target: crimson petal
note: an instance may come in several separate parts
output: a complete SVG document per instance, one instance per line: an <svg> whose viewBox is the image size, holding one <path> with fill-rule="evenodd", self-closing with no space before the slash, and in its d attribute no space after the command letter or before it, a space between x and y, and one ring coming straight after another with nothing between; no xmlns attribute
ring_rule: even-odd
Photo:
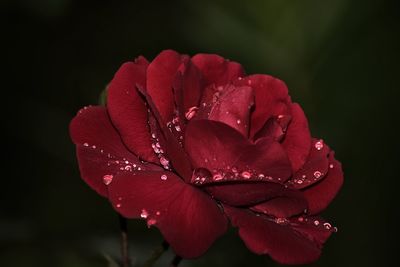
<svg viewBox="0 0 400 267"><path fill-rule="evenodd" d="M232 206L246 206L253 205L272 198L282 195L282 191L284 190L284 186L280 184L275 183L263 182L255 182L251 183L243 183L221 184L208 185L203 188L214 198Z"/></svg>
<svg viewBox="0 0 400 267"><path fill-rule="evenodd" d="M308 231L309 223L303 228L301 223L296 223L295 227L291 224L289 220L282 220L282 223L276 222L265 216L258 216L245 210L224 206L225 212L230 219L232 224L239 228L239 235L249 249L255 253L261 255L268 254L276 261L282 264L303 264L310 263L318 259L321 253L322 244L329 236L331 232L321 227L318 227L319 231L323 231L324 234L318 234L316 238L313 238L317 230Z"/></svg>
<svg viewBox="0 0 400 267"><path fill-rule="evenodd" d="M253 87L255 98L255 108L252 114L251 121L250 137L253 137L264 125L271 116L283 115L287 115L287 104L289 101L288 90L284 82L274 77L268 75L254 74L241 79L239 79L234 82L235 85L242 86L244 85Z"/></svg>
<svg viewBox="0 0 400 267"><path fill-rule="evenodd" d="M220 170L225 173L230 172L234 169L236 169L243 174L239 177L233 176L225 176L231 180L251 180L261 175L268 177L270 182L283 182L287 180L291 174L291 168L285 152L279 144L271 138L265 138L261 139L255 144L250 143L246 138L237 131L229 126L220 122L207 120L196 120L190 122L187 127L185 139L185 146L194 168L206 168L212 172Z"/></svg>
<svg viewBox="0 0 400 267"><path fill-rule="evenodd" d="M175 81L176 74L178 69L181 64L183 59L181 55L176 52L172 50L165 50L160 53L150 64L147 69L147 91L153 100L162 118L166 121L171 121L175 110L173 90L172 88Z"/></svg>
<svg viewBox="0 0 400 267"><path fill-rule="evenodd" d="M107 197L107 191L104 182L108 183L107 179L112 180L114 176L121 172L129 172L136 169L143 170L155 170L160 168L152 164L144 164L133 154L126 148L111 122L107 114L106 108L97 106L98 107L90 107L79 111L77 116L70 122L70 134L73 141L77 148L77 154L81 175L85 182L102 196Z"/></svg>
<svg viewBox="0 0 400 267"><path fill-rule="evenodd" d="M296 103L290 104L290 112L292 119L289 125L282 145L285 149L291 162L292 166L293 172L295 172L301 168L305 162L308 156L310 150L311 142L311 135L308 126L308 122L306 117L301 107Z"/></svg>
<svg viewBox="0 0 400 267"><path fill-rule="evenodd" d="M226 231L227 227L227 219L213 200L204 192L184 183L180 178L170 172L141 172L143 173L124 174L118 175L108 187L110 200L117 211L127 218L143 218L147 220L148 226L154 225L160 230L165 239L179 256L186 258L193 258L201 256L210 247L214 241Z"/></svg>
<svg viewBox="0 0 400 267"><path fill-rule="evenodd" d="M222 57L215 54L198 54L192 57L192 61L202 73L205 82L205 86L212 84L214 84L217 86L224 85L237 78L244 76L244 71L242 67L239 63L227 60Z"/></svg>
<svg viewBox="0 0 400 267"><path fill-rule="evenodd" d="M249 116L251 108L254 103L254 97L252 88L247 86L237 87L229 85L221 93L221 95L218 100L212 107L210 113L208 117L211 120L219 121L224 123L239 131L243 136L248 137L249 127L250 129L249 120L250 116Z"/></svg>
<svg viewBox="0 0 400 267"><path fill-rule="evenodd" d="M284 190L281 195L277 197L251 207L251 210L273 216L279 218L287 218L303 213L308 208L308 204L301 191L293 190Z"/></svg>
<svg viewBox="0 0 400 267"><path fill-rule="evenodd" d="M157 162L157 159L151 146L151 137L148 125L148 116L147 109L143 100L137 91L136 84L140 84L145 87L146 71L148 63L142 56L134 62L128 62L122 65L115 75L109 86L107 101L107 108L113 124L117 129L127 147L134 153L146 161Z"/></svg>
<svg viewBox="0 0 400 267"><path fill-rule="evenodd" d="M328 173L323 180L316 184L303 190L303 193L309 204L309 214L317 214L325 209L329 204L333 200L343 184L343 174L342 167L340 162L334 159L334 153L332 152L329 157L330 164Z"/></svg>

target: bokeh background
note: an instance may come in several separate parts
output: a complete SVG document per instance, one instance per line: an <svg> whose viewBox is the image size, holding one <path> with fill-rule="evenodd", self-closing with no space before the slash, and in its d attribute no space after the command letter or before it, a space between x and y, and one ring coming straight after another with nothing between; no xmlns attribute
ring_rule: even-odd
<svg viewBox="0 0 400 267"><path fill-rule="evenodd" d="M141 54L150 59L166 47L192 55L199 52L217 53L225 57L242 63L248 73L267 73L279 77L287 83L293 99L301 104L308 116L314 136L322 137L336 152L337 158L343 162L346 180L343 189L324 215L340 229L326 244L321 259L311 266L392 266L397 253L394 240L399 227L394 215L398 212L398 176L395 171L399 160L397 135L399 90L400 8L399 1L371 0L338 0L330 1L308 0L272 0L239 1L227 0L177 1L149 1L10 0L0 1L2 37L2 102L2 132L5 136L2 143L2 178L0 200L0 266L58 266L62 267L109 266L106 257L119 257L119 234L117 217L107 202L86 186L79 176L74 150L68 135L68 122L82 106L97 103L99 94L122 63ZM233 230L216 242L203 258L183 262L181 266L278 266L267 257L257 256L248 251ZM130 222L131 253L136 263L141 263L162 238L156 229L148 230L143 222ZM166 253L157 266L166 266L173 255Z"/></svg>

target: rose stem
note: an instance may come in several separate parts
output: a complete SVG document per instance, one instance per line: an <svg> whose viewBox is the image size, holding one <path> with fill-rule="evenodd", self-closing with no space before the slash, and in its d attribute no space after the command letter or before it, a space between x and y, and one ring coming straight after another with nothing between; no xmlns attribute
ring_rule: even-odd
<svg viewBox="0 0 400 267"><path fill-rule="evenodd" d="M121 234L121 248L122 266L125 267L129 267L130 263L128 248L128 234L127 219L122 216L119 213L119 219Z"/></svg>
<svg viewBox="0 0 400 267"><path fill-rule="evenodd" d="M161 245L157 247L146 261L143 266L144 267L150 267L154 265L154 264L169 247L169 244L164 240Z"/></svg>
<svg viewBox="0 0 400 267"><path fill-rule="evenodd" d="M170 267L177 267L182 260L182 258L180 256L176 255L172 261Z"/></svg>

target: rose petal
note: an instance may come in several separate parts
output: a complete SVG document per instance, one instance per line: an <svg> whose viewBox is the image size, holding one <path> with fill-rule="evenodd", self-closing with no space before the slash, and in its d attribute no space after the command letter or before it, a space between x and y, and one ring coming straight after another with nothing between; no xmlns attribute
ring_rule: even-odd
<svg viewBox="0 0 400 267"><path fill-rule="evenodd" d="M301 192L296 190L290 190L286 189L288 190L283 190L281 196L276 197L267 201L256 205L250 208L251 210L269 215L280 218L288 218L302 213L308 208L308 204L306 200Z"/></svg>
<svg viewBox="0 0 400 267"><path fill-rule="evenodd" d="M182 101L183 106L180 112L184 115L190 108L198 106L200 101L203 89L203 83L201 73L199 69L193 64L191 60L187 59L179 68L180 78L180 84L182 88Z"/></svg>
<svg viewBox="0 0 400 267"><path fill-rule="evenodd" d="M169 159L170 159L174 169L185 181L190 181L192 173L192 169L191 164L187 155L185 151L181 146L179 142L171 131L167 127L165 122L159 113L150 95L144 89L139 86L138 89L145 98L152 111L153 116L156 120L157 124L155 127L158 125L160 131L162 135L163 143L165 146L165 152Z"/></svg>
<svg viewBox="0 0 400 267"><path fill-rule="evenodd" d="M252 138L264 125L271 116L284 115L288 115L286 109L289 102L288 90L284 82L278 79L268 75L255 74L235 81L234 84L243 86L244 85L253 87L255 98L255 108L251 117L251 122L250 137Z"/></svg>
<svg viewBox="0 0 400 267"><path fill-rule="evenodd" d="M268 254L276 261L282 264L303 264L310 263L318 259L321 253L321 248L322 244L329 236L331 232L319 227L320 231L325 231L325 239L322 239L322 234L318 234L318 238L311 238L315 235L314 231L307 231L308 224L302 231L297 230L302 227L299 222L296 226L295 230L289 220L284 223L279 224L264 216L257 216L247 211L235 208L224 206L225 212L230 219L233 225L239 228L239 235L249 249L257 254Z"/></svg>
<svg viewBox="0 0 400 267"><path fill-rule="evenodd" d="M291 174L290 164L285 153L281 147L280 144L269 138L260 139L256 144L252 144L242 135L239 132L225 124L219 122L206 120L196 120L189 123L187 127L185 141L185 148L195 168L205 168L213 172L222 170L222 175L235 169L240 173L246 171L251 175L242 175L243 181L254 176L254 174L261 174L266 177L268 176L272 182L285 182ZM227 178L232 177L228 175Z"/></svg>
<svg viewBox="0 0 400 267"><path fill-rule="evenodd" d="M317 214L325 209L329 204L335 197L343 184L343 174L342 167L340 162L334 159L334 153L332 152L329 157L330 165L328 173L323 180L316 184L312 186L307 188L303 191L304 195L308 202L310 214Z"/></svg>
<svg viewBox="0 0 400 267"><path fill-rule="evenodd" d="M114 176L121 172L132 171L136 169L140 169L144 170L148 169L153 170L160 168L152 164L144 164L133 154L126 148L122 142L120 137L113 126L107 114L106 108L102 107L92 107L81 110L74 119L70 122L70 134L73 141L77 147L77 154L81 175L84 181L93 189L106 198L107 193L103 178L107 175Z"/></svg>
<svg viewBox="0 0 400 267"><path fill-rule="evenodd" d="M249 116L250 110L254 103L254 97L252 88L247 86L239 87L231 86L227 86L221 93L219 98L216 103L212 106L211 111L208 117L211 120L219 121L226 124L239 131L243 136L248 137L249 127L250 129L249 121L250 117Z"/></svg>
<svg viewBox="0 0 400 267"><path fill-rule="evenodd" d="M162 118L167 122L172 120L175 108L174 105L174 98L173 91L172 87L175 80L176 74L178 69L181 64L183 59L181 55L176 52L172 50L164 50L151 62L147 69L147 91L153 100Z"/></svg>
<svg viewBox="0 0 400 267"><path fill-rule="evenodd" d="M301 108L297 103L290 104L290 113L292 117L292 120L289 125L282 145L285 149L291 162L292 166L293 172L295 172L301 168L305 162L308 156L310 150L311 142L311 137L306 116Z"/></svg>
<svg viewBox="0 0 400 267"><path fill-rule="evenodd" d="M146 217L148 226L153 225L159 229L166 240L177 254L185 258L193 258L201 256L210 247L214 241L226 231L227 227L227 220L214 201L206 194L200 190L186 184L178 177L170 172L146 172L144 173L122 174L116 177L112 183L108 186L109 192L109 197L115 209L124 216L130 218L142 218Z"/></svg>
<svg viewBox="0 0 400 267"><path fill-rule="evenodd" d="M192 61L197 67L201 72L204 78L205 86L212 84L214 84L217 86L224 85L237 78L244 76L244 71L241 65L237 62L229 61L215 54L196 54L192 59Z"/></svg>
<svg viewBox="0 0 400 267"><path fill-rule="evenodd" d="M281 184L265 182L254 182L252 183L245 183L223 184L210 185L204 186L204 189L214 198L232 206L248 206L256 204L261 202L281 195L284 188Z"/></svg>
<svg viewBox="0 0 400 267"><path fill-rule="evenodd" d="M146 71L148 63L142 56L135 63L129 62L122 65L115 75L109 86L107 101L107 108L113 124L117 129L127 147L134 153L146 161L157 162L157 159L151 146L151 137L148 125L148 116L147 109L144 102L138 93L136 88L136 84L140 84L145 87Z"/></svg>

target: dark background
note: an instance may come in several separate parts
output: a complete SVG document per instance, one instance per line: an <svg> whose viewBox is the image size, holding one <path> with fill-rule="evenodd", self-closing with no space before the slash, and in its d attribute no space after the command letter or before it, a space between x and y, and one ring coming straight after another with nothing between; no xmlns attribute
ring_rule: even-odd
<svg viewBox="0 0 400 267"><path fill-rule="evenodd" d="M323 138L336 152L337 158L344 163L345 185L337 198L323 215L340 229L326 244L321 259L310 266L390 266L396 255L394 240L400 229L394 215L399 209L396 195L398 183L394 170L399 161L397 136L399 87L399 1L366 0L362 1L339 0L331 1L309 0L295 1L267 0L245 1L220 0L186 1L148 1L11 0L0 2L1 17L2 69L1 92L3 147L1 151L3 167L0 200L0 266L58 266L63 267L108 266L104 254L118 257L118 220L110 205L80 180L73 146L68 135L68 123L82 105L97 104L98 96L122 62L132 59L141 54L151 59L166 47L192 55L199 52L217 53L225 57L242 63L248 73L269 73L286 81L294 101L301 103L309 119L313 135ZM278 266L268 258L250 253L233 231L220 239L201 259L183 262L182 266ZM132 256L141 263L162 238L156 229L147 230L144 222L130 222ZM166 254L158 266L166 266L173 254Z"/></svg>

